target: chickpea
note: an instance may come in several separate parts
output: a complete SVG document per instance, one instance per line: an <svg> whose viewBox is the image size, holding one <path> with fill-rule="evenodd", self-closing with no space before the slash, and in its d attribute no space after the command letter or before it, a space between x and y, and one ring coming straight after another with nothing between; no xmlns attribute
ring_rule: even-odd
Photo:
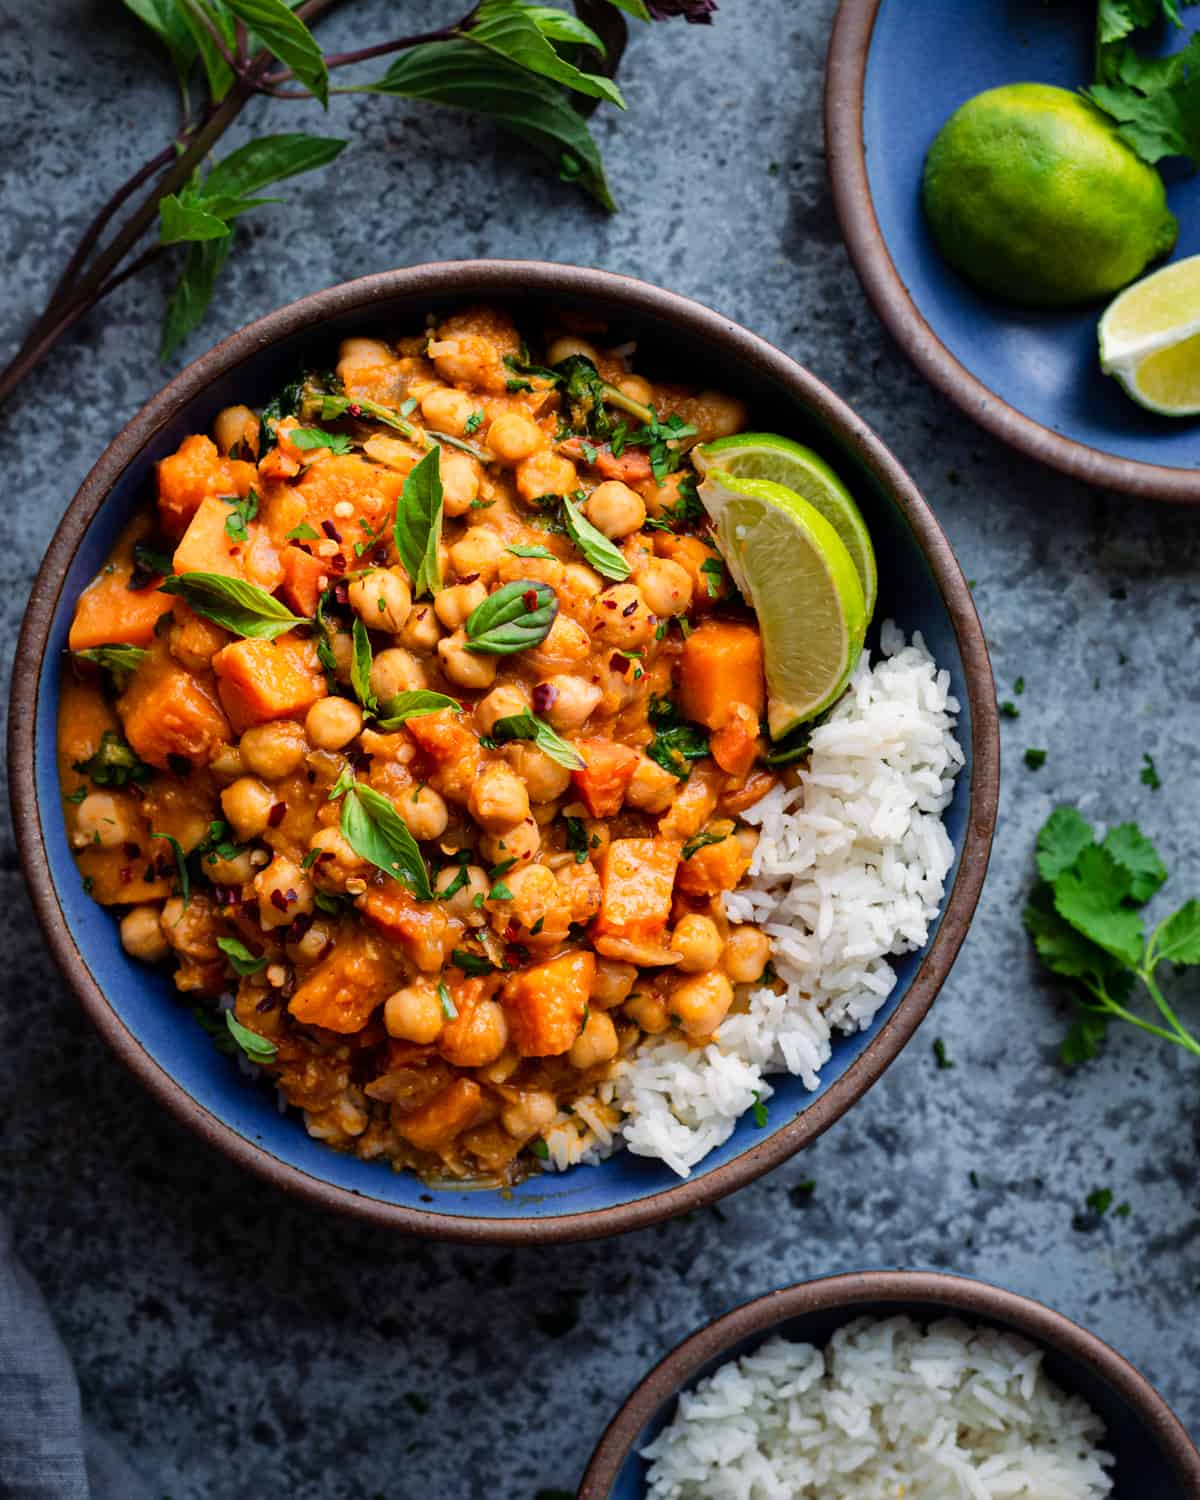
<svg viewBox="0 0 1200 1500"><path fill-rule="evenodd" d="M434 606L438 619L444 627L453 631L463 627L471 613L488 598L488 588L481 580L468 583L460 583L444 589L437 595Z"/></svg>
<svg viewBox="0 0 1200 1500"><path fill-rule="evenodd" d="M220 795L221 806L239 840L246 841L256 838L266 829L270 812L276 801L274 791L262 781L252 776L243 776L227 787Z"/></svg>
<svg viewBox="0 0 1200 1500"><path fill-rule="evenodd" d="M645 506L640 496L622 481L610 480L602 483L593 490L585 503L584 510L588 520L608 538L618 540L632 534L641 528L646 518Z"/></svg>
<svg viewBox="0 0 1200 1500"><path fill-rule="evenodd" d="M333 889L345 889L346 881L362 874L367 868L366 864L355 852L336 826L329 826L317 830L310 839L310 851L315 851L321 856L311 866L311 876L320 887Z"/></svg>
<svg viewBox="0 0 1200 1500"><path fill-rule="evenodd" d="M443 502L445 513L453 518L467 513L479 495L481 478L481 469L478 461L468 454L456 452L447 453L443 452L440 470L443 487Z"/></svg>
<svg viewBox="0 0 1200 1500"><path fill-rule="evenodd" d="M425 1045L435 1042L441 1034L446 1019L436 986L429 981L419 980L412 984L397 990L388 996L384 1006L384 1026L389 1036L397 1039Z"/></svg>
<svg viewBox="0 0 1200 1500"><path fill-rule="evenodd" d="M412 600L411 588L407 575L401 567L375 569L350 582L348 592L350 605L368 628L395 633L402 628L411 608Z"/></svg>
<svg viewBox="0 0 1200 1500"><path fill-rule="evenodd" d="M244 774L244 767L239 749L231 745L222 745L209 763L209 770L217 780L227 783Z"/></svg>
<svg viewBox="0 0 1200 1500"><path fill-rule="evenodd" d="M513 770L525 784L530 802L541 805L549 804L564 794L570 785L571 772L553 760L541 749L529 741L516 741L505 746L504 753Z"/></svg>
<svg viewBox="0 0 1200 1500"><path fill-rule="evenodd" d="M314 889L311 881L299 864L285 856L278 855L254 878L253 885L257 897L260 925L267 929L289 925L297 915L312 913L314 904Z"/></svg>
<svg viewBox="0 0 1200 1500"><path fill-rule="evenodd" d="M593 344L584 339L571 335L563 335L552 340L547 348L546 357L548 365L553 366L574 355L581 355L597 365L599 356Z"/></svg>
<svg viewBox="0 0 1200 1500"><path fill-rule="evenodd" d="M497 578L500 584L518 580L530 580L544 583L555 589L560 586L565 566L556 558L523 558L507 552L500 560L497 570Z"/></svg>
<svg viewBox="0 0 1200 1500"><path fill-rule="evenodd" d="M578 1070L583 1071L611 1060L617 1053L619 1044L615 1027L609 1015L602 1010L589 1011L583 1030L569 1050L568 1058L572 1066Z"/></svg>
<svg viewBox="0 0 1200 1500"><path fill-rule="evenodd" d="M733 1001L733 988L727 976L719 971L695 975L678 983L673 987L670 998L670 1011L684 1032L691 1037L706 1037L712 1034L727 1014Z"/></svg>
<svg viewBox="0 0 1200 1500"><path fill-rule="evenodd" d="M701 434L699 441L708 442L720 437L729 436L743 430L747 419L747 409L744 402L713 390L702 390L697 401L705 409L696 422Z"/></svg>
<svg viewBox="0 0 1200 1500"><path fill-rule="evenodd" d="M681 955L679 970L686 973L702 973L715 968L721 957L724 944L716 924L711 918L698 914L687 914L676 925L670 938L670 948Z"/></svg>
<svg viewBox="0 0 1200 1500"><path fill-rule="evenodd" d="M470 651L467 647L467 638L464 630L460 629L438 642L437 651L446 677L455 685L467 689L480 690L490 687L496 677L499 663L494 655Z"/></svg>
<svg viewBox="0 0 1200 1500"><path fill-rule="evenodd" d="M383 703L402 692L426 687L425 669L411 652L403 648L389 648L375 655L371 669L369 683L372 692Z"/></svg>
<svg viewBox="0 0 1200 1500"><path fill-rule="evenodd" d="M631 582L617 583L605 590L593 604L591 623L593 637L604 644L623 649L631 649L643 646L653 638L656 622L655 616L649 610L638 586Z"/></svg>
<svg viewBox="0 0 1200 1500"><path fill-rule="evenodd" d="M432 605L424 603L413 606L395 640L399 645L417 654L429 654L434 651L441 637L440 626Z"/></svg>
<svg viewBox="0 0 1200 1500"><path fill-rule="evenodd" d="M627 397L644 405L653 405L653 389L649 382L639 376L633 375L628 375L617 381L617 388Z"/></svg>
<svg viewBox="0 0 1200 1500"><path fill-rule="evenodd" d="M428 392L421 398L421 412L427 426L437 431L460 437L464 435L470 418L478 409L478 402L466 393L453 388L443 387Z"/></svg>
<svg viewBox="0 0 1200 1500"><path fill-rule="evenodd" d="M121 919L119 930L122 946L129 955L147 963L158 963L169 955L170 947L161 928L159 909L155 906L147 904L134 907Z"/></svg>
<svg viewBox="0 0 1200 1500"><path fill-rule="evenodd" d="M680 783L676 777L652 760L642 752L625 795L626 804L646 812L655 813L665 813L671 806Z"/></svg>
<svg viewBox="0 0 1200 1500"><path fill-rule="evenodd" d="M361 337L345 339L340 345L337 372L345 384L353 384L356 378L394 367L397 363L395 354L387 344L377 340Z"/></svg>
<svg viewBox="0 0 1200 1500"><path fill-rule="evenodd" d="M466 882L442 903L448 914L471 925L482 925L485 920L483 913L475 904L477 897L486 898L491 886L484 869L477 865L466 865ZM439 893L443 892L458 880L463 867L458 865L450 865L438 872L434 882L434 889Z"/></svg>
<svg viewBox="0 0 1200 1500"><path fill-rule="evenodd" d="M566 674L559 674L549 678L546 683L556 690L554 698L545 716L553 727L560 730L576 729L582 726L604 697L601 688L582 677Z"/></svg>
<svg viewBox="0 0 1200 1500"><path fill-rule="evenodd" d="M573 861L558 870L556 877L569 904L569 917L571 922L584 924L591 920L599 910L601 903L601 885L598 871L590 861L579 863Z"/></svg>
<svg viewBox="0 0 1200 1500"><path fill-rule="evenodd" d="M508 1041L508 1022L503 1008L495 1000L485 999L470 1007L461 1009L457 1019L452 1019L443 1027L438 1043L439 1052L451 1065L467 1068L483 1067L493 1062L503 1053Z"/></svg>
<svg viewBox="0 0 1200 1500"><path fill-rule="evenodd" d="M496 864L515 858L520 866L533 861L540 849L540 830L535 820L530 817L498 833L484 835L480 840L479 853L491 864Z"/></svg>
<svg viewBox="0 0 1200 1500"><path fill-rule="evenodd" d="M348 683L351 679L351 669L353 658L353 638L349 631L337 630L329 638L329 644L334 660L334 675L339 682Z"/></svg>
<svg viewBox="0 0 1200 1500"><path fill-rule="evenodd" d="M211 882L217 885L238 887L246 883L253 877L254 871L249 850L244 850L231 859L225 859L210 855L204 857L201 863L201 869Z"/></svg>
<svg viewBox="0 0 1200 1500"><path fill-rule="evenodd" d="M525 660L539 674L555 672L578 665L586 660L592 648L587 629L560 611L555 617L550 629L543 641L525 653Z"/></svg>
<svg viewBox="0 0 1200 1500"><path fill-rule="evenodd" d="M494 579L499 563L506 554L504 542L494 530L482 525L475 527L449 549L450 567L455 575L460 578L478 574L481 581L488 585Z"/></svg>
<svg viewBox="0 0 1200 1500"><path fill-rule="evenodd" d="M683 498L681 487L687 475L681 470L667 476L660 482L653 478L640 483L639 490L649 515L658 518L669 507L673 512Z"/></svg>
<svg viewBox="0 0 1200 1500"><path fill-rule="evenodd" d="M620 1005L629 997L639 973L633 964L601 958L596 963L595 976L590 990L589 1003L592 1007L606 1011Z"/></svg>
<svg viewBox="0 0 1200 1500"><path fill-rule="evenodd" d="M499 719L518 715L529 707L529 697L527 692L519 683L507 682L495 687L475 705L474 718L476 730L484 735L490 735Z"/></svg>
<svg viewBox="0 0 1200 1500"><path fill-rule="evenodd" d="M515 469L517 494L528 503L547 495L564 495L573 493L578 486L578 474L575 464L569 459L548 448L537 452L519 462Z"/></svg>
<svg viewBox="0 0 1200 1500"><path fill-rule="evenodd" d="M278 781L289 775L301 763L309 748L303 728L291 721L281 720L251 727L244 732L239 743L243 762L248 772L266 781Z"/></svg>
<svg viewBox="0 0 1200 1500"><path fill-rule="evenodd" d="M665 1002L659 996L643 992L635 992L626 1000L623 1010L646 1034L653 1035L661 1034L669 1029L671 1023Z"/></svg>
<svg viewBox="0 0 1200 1500"><path fill-rule="evenodd" d="M362 730L363 716L359 706L347 699L336 696L330 696L319 700L309 709L305 719L305 730L309 739L319 749L330 751L340 750L354 740Z"/></svg>
<svg viewBox="0 0 1200 1500"><path fill-rule="evenodd" d="M745 858L752 861L759 839L759 834L757 830L745 824L741 824L734 830L734 837L738 843Z"/></svg>
<svg viewBox="0 0 1200 1500"><path fill-rule="evenodd" d="M511 900L489 903L495 925L502 931L510 918L528 931L540 925L539 935L547 941L561 941L570 922L569 897L551 870L543 864L532 863L506 873L503 879L511 893Z"/></svg>
<svg viewBox="0 0 1200 1500"><path fill-rule="evenodd" d="M88 794L78 806L75 816L76 831L72 841L77 848L92 845L102 848L115 848L137 836L137 826L124 800L111 793L94 790Z"/></svg>
<svg viewBox="0 0 1200 1500"><path fill-rule="evenodd" d="M477 822L488 832L496 833L529 818L529 798L524 784L508 765L500 762L494 762L483 767L471 788L468 799L468 809Z"/></svg>
<svg viewBox="0 0 1200 1500"><path fill-rule="evenodd" d="M223 457L257 458L259 449L260 429L259 419L251 409L244 405L234 405L221 410L214 419L213 434L216 446Z"/></svg>
<svg viewBox="0 0 1200 1500"><path fill-rule="evenodd" d="M445 831L449 818L447 806L440 794L428 785L418 785L411 792L407 790L397 797L392 797L393 805L415 839L422 841L437 838Z"/></svg>
<svg viewBox="0 0 1200 1500"><path fill-rule="evenodd" d="M333 943L335 929L328 923L319 919L312 924L298 941L286 943L286 951L290 959L295 963L310 965L318 961Z"/></svg>
<svg viewBox="0 0 1200 1500"><path fill-rule="evenodd" d="M564 568L562 579L557 589L561 609L574 618L589 619L593 602L604 587L604 580L597 572L585 564L569 563Z"/></svg>
<svg viewBox="0 0 1200 1500"><path fill-rule="evenodd" d="M771 946L768 936L751 925L731 927L726 942L723 964L726 973L734 983L753 983L759 981L770 956Z"/></svg>
<svg viewBox="0 0 1200 1500"><path fill-rule="evenodd" d="M654 557L636 572L636 583L641 590L647 606L657 617L664 618L684 613L692 603L693 587L691 576L684 567L670 559Z"/></svg>
<svg viewBox="0 0 1200 1500"><path fill-rule="evenodd" d="M558 1111L557 1102L553 1093L543 1090L524 1090L502 1108L500 1118L505 1131L515 1139L523 1141L541 1132L553 1121Z"/></svg>
<svg viewBox="0 0 1200 1500"><path fill-rule="evenodd" d="M182 896L173 896L164 903L160 918L161 931L171 947L186 958L201 962L217 960L220 956L207 899L199 893L194 893L189 904L185 906Z"/></svg>
<svg viewBox="0 0 1200 1500"><path fill-rule="evenodd" d="M545 438L540 428L528 417L519 412L509 411L498 416L491 424L487 433L486 445L500 463L512 466L529 457L545 445Z"/></svg>

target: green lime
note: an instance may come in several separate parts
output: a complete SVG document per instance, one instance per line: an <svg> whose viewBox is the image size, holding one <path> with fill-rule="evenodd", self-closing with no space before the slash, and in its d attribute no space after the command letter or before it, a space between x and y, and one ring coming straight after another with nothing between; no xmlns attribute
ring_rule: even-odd
<svg viewBox="0 0 1200 1500"><path fill-rule="evenodd" d="M1053 86L1025 83L986 90L958 108L937 136L925 160L923 200L935 241L947 261L983 290L1024 304L1055 306L1108 295L1137 277L1148 263L1172 250L1179 226L1167 207L1162 178L1121 139L1112 121L1079 95Z"/></svg>
<svg viewBox="0 0 1200 1500"><path fill-rule="evenodd" d="M815 506L793 491L772 481L738 477L711 467L697 490L716 526L718 546L735 582L756 613L762 636L768 693L768 725L772 738L779 739L798 724L816 716L840 697L861 653L867 620L863 590L853 559L837 531Z"/></svg>
<svg viewBox="0 0 1200 1500"><path fill-rule="evenodd" d="M693 450L691 457L701 477L713 466L733 476L769 480L784 486L812 504L836 530L854 562L863 589L867 621L872 617L877 594L877 568L869 532L857 504L834 470L812 450L788 438L770 433L743 433L720 439Z"/></svg>

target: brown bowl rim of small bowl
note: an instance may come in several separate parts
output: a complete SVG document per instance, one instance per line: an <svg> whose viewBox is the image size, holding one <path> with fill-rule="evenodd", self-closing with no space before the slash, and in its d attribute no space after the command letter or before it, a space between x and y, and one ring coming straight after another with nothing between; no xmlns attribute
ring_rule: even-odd
<svg viewBox="0 0 1200 1500"><path fill-rule="evenodd" d="M766 341L703 305L636 279L592 268L538 261L474 260L433 263L375 274L308 295L238 330L182 371L126 424L89 473L62 519L35 580L18 643L9 716L10 793L18 846L32 900L55 961L89 1017L121 1060L175 1117L230 1158L278 1187L317 1204L418 1236L475 1243L545 1244L625 1233L704 1206L753 1180L817 1138L875 1082L916 1030L941 986L969 927L985 874L997 815L1000 745L994 685L984 636L967 582L940 527L912 480L869 426L813 375ZM484 299L489 295L572 298L642 313L728 350L740 363L756 368L855 454L910 527L931 570L954 629L971 712L972 764L967 828L939 927L896 1011L850 1067L790 1123L720 1167L643 1198L601 1208L545 1217L471 1218L390 1203L329 1183L283 1161L234 1130L190 1096L143 1048L105 997L71 935L49 869L36 791L35 750L37 695L48 636L73 553L119 477L174 414L215 380L282 339L349 312L367 316L390 299L455 296Z"/></svg>
<svg viewBox="0 0 1200 1500"><path fill-rule="evenodd" d="M1186 1492L1200 1498L1200 1454L1172 1409L1144 1375L1100 1337L1037 1300L978 1279L953 1273L910 1270L881 1270L844 1273L795 1284L765 1294L726 1313L691 1334L654 1366L632 1391L609 1424L594 1451L577 1492L577 1500L606 1500L631 1450L647 1423L708 1363L749 1336L763 1335L789 1319L816 1312L848 1312L856 1306L896 1303L896 1314L908 1307L937 1305L946 1311L1006 1328L1095 1370L1128 1403L1169 1458Z"/></svg>
<svg viewBox="0 0 1200 1500"><path fill-rule="evenodd" d="M881 231L871 194L863 130L864 94L872 34L882 0L841 0L835 17L826 60L824 106L826 156L834 206L852 264L878 317L923 377L970 418L1008 445L1076 480L1144 499L1191 505L1200 504L1200 472L1125 458L1063 436L1019 411L971 373L949 350L920 312L898 272Z"/></svg>

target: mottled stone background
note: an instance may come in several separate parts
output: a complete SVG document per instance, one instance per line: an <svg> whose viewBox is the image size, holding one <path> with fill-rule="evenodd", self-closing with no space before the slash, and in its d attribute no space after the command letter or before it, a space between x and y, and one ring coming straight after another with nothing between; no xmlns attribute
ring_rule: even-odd
<svg viewBox="0 0 1200 1500"><path fill-rule="evenodd" d="M639 30L622 71L631 111L597 122L621 212L609 219L490 127L431 109L359 98L336 102L330 128L355 138L335 170L287 185L288 207L263 211L245 226L211 318L187 355L286 300L351 276L430 258L528 254L633 272L703 300L760 332L825 377L884 436L926 491L975 586L1003 698L1022 674L1021 718L1004 722L1005 783L992 871L973 931L928 1023L880 1085L808 1153L713 1210L617 1241L525 1253L418 1245L284 1201L166 1120L98 1041L50 965L24 894L10 833L0 849L4 990L0 1059L0 1178L26 1260L42 1282L79 1368L87 1409L162 1493L178 1500L257 1495L329 1500L485 1494L529 1500L540 1487L572 1488L612 1409L645 1368L700 1322L776 1285L839 1269L900 1265L955 1268L1042 1298L1112 1341L1157 1383L1193 1429L1200 1427L1197 1168L1200 1064L1137 1034L1115 1035L1102 1060L1069 1076L1054 1061L1064 1018L1054 991L1037 979L1019 920L1035 830L1057 799L1075 798L1097 819L1139 818L1167 853L1176 901L1200 890L1197 632L1200 556L1195 515L1090 492L1008 453L945 404L909 368L870 312L838 239L825 177L820 118L822 60L835 0L724 0L716 27ZM175 110L165 64L114 0L0 0L7 65L0 72L0 346L13 346L95 204L168 136ZM100 449L165 378L154 357L167 275L131 283L65 343L0 416L7 487L0 513L0 640L14 641L30 580L62 510ZM454 0L354 0L324 30L331 48L421 27L455 12ZM253 107L258 128L323 128L317 108L274 103ZM1080 1217L1086 1195L1103 1185L1132 1206L1126 1219ZM1155 755L1162 790L1139 783L1142 752ZM1042 771L1021 764L1027 745L1049 749ZM939 1072L930 1045L939 1036L956 1066ZM1183 1010L1200 1019L1194 983Z"/></svg>

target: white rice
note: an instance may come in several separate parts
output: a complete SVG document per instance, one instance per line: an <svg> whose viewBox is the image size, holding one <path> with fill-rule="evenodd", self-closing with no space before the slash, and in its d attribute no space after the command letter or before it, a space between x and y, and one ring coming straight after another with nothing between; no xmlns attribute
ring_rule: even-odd
<svg viewBox="0 0 1200 1500"><path fill-rule="evenodd" d="M1016 1336L971 1328L956 1320L940 1320L925 1331L908 1317L880 1321L863 1318L837 1331L825 1350L776 1337L680 1395L676 1416L641 1454L650 1464L647 1500L1033 1500L1101 1500L1112 1493L1102 1421L1080 1398L1066 1395L1044 1376L1041 1352Z"/></svg>

